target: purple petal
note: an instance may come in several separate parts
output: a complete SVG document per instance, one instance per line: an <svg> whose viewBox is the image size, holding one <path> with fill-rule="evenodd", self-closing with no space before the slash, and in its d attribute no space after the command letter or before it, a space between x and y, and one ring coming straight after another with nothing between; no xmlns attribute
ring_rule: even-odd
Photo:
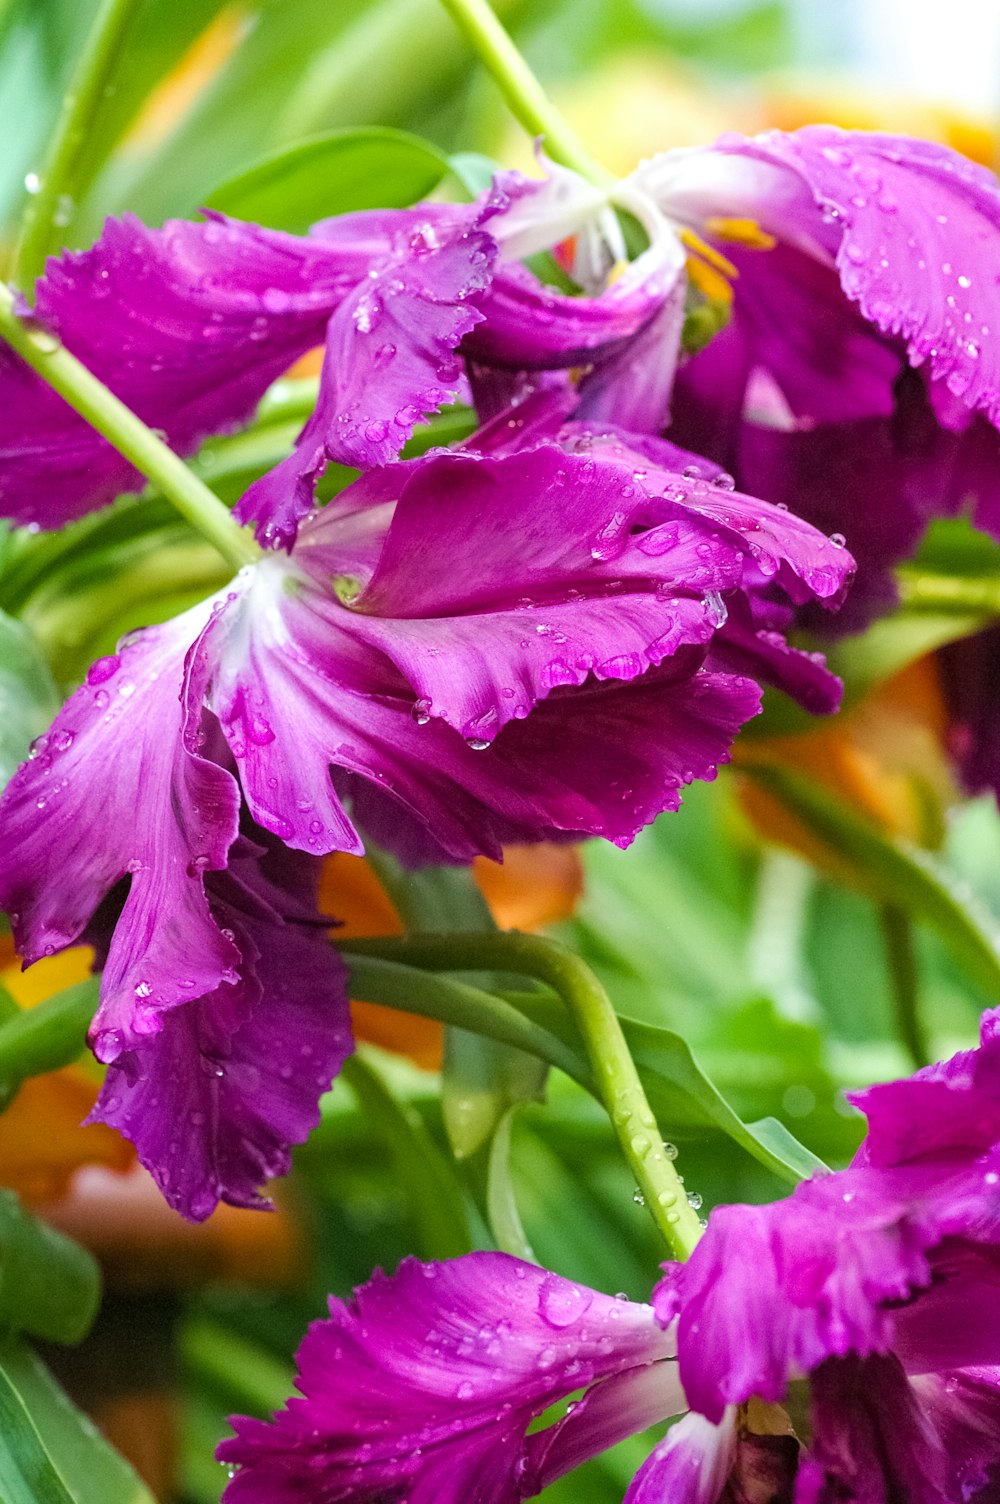
<svg viewBox="0 0 1000 1504"><path fill-rule="evenodd" d="M360 1504L403 1495L412 1504L515 1504L524 1497L525 1437L529 1422L556 1400L602 1378L669 1355L672 1343L656 1327L649 1308L613 1299L502 1254L477 1253L441 1265L405 1260L393 1278L378 1274L347 1304L331 1299L329 1319L313 1324L298 1354L300 1398L292 1398L271 1423L235 1418L236 1438L221 1443L217 1456L240 1469L226 1491L227 1504L282 1504L305 1497L350 1498Z"/></svg>
<svg viewBox="0 0 1000 1504"><path fill-rule="evenodd" d="M854 1162L885 1167L913 1163L943 1155L960 1156L967 1164L1000 1142L1000 1039L995 1011L982 1015L980 1048L959 1053L947 1060L930 1066L903 1080L878 1085L851 1094L850 1099L868 1118L868 1133Z"/></svg>
<svg viewBox="0 0 1000 1504"><path fill-rule="evenodd" d="M531 1492L538 1492L585 1461L623 1440L686 1408L686 1401L674 1364L656 1362L629 1369L597 1383L555 1424L529 1438L526 1481L530 1480Z"/></svg>
<svg viewBox="0 0 1000 1504"><path fill-rule="evenodd" d="M941 1232L919 1204L914 1208L873 1172L847 1171L802 1184L787 1201L764 1207L725 1207L714 1210L705 1236L686 1265L674 1266L653 1299L659 1319L668 1322L679 1313L678 1350L682 1381L691 1405L717 1424L727 1404L739 1404L754 1395L779 1402L793 1373L810 1372L827 1358L852 1352L862 1356L888 1350L894 1329L891 1307L930 1285L931 1275L925 1250L940 1240Z"/></svg>
<svg viewBox="0 0 1000 1504"><path fill-rule="evenodd" d="M243 1207L268 1207L260 1187L290 1169L290 1145L303 1141L319 1119L319 1102L352 1047L344 964L330 946L317 916L289 919L316 884L319 864L300 858L293 894L268 884L256 851L233 862L228 873L208 877L213 917L234 935L242 960L242 977L165 1014L160 1032L122 1053L110 1068L91 1121L105 1121L131 1138L170 1205L190 1219L202 1221L221 1200Z"/></svg>
<svg viewBox="0 0 1000 1504"><path fill-rule="evenodd" d="M829 1359L812 1374L813 1446L800 1471L795 1504L892 1504L896 1499L911 1504L951 1504L955 1497L947 1485L947 1465L943 1450L898 1362L890 1356L873 1355L865 1358Z"/></svg>
<svg viewBox="0 0 1000 1504"><path fill-rule="evenodd" d="M727 1413L716 1426L697 1413L691 1412L670 1428L666 1435L643 1464L627 1491L623 1504L690 1504L720 1504L727 1479L736 1457L737 1432L732 1413Z"/></svg>
<svg viewBox="0 0 1000 1504"><path fill-rule="evenodd" d="M10 914L18 947L29 963L78 940L97 908L121 878L129 877L129 887L104 968L101 1007L92 1034L99 1057L107 1061L157 1028L162 1011L209 993L236 975L241 953L213 919L205 890L205 873L224 868L237 830L239 795L232 775L199 753L202 689L196 669L185 669L186 647L209 613L207 603L166 625L133 635L114 657L99 661L11 780L0 801L5 839L0 861L0 902Z"/></svg>
<svg viewBox="0 0 1000 1504"><path fill-rule="evenodd" d="M257 523L261 542L290 545L295 523L311 509L316 481L329 460L366 469L394 459L422 416L436 411L454 395L462 373L454 349L483 317L476 306L489 284L496 247L490 237L461 220L443 239L432 220L422 223L411 219L393 254L374 266L330 319L318 403L290 458L248 490L235 510L240 521Z"/></svg>
<svg viewBox="0 0 1000 1504"><path fill-rule="evenodd" d="M36 316L103 382L180 453L191 453L207 434L229 431L248 419L267 387L305 351L322 341L330 312L366 273L370 246L346 236L342 247L286 235L212 215L206 223L169 222L162 230L150 230L133 217L109 221L92 249L50 260L37 290ZM0 447L0 493L4 514L19 522L54 528L144 484L142 476L6 347L0 347L0 387L7 416L7 439Z"/></svg>
<svg viewBox="0 0 1000 1504"><path fill-rule="evenodd" d="M949 749L959 769L964 787L972 794L991 792L1000 799L1000 629L993 627L948 645L938 652L940 679L947 701L950 719L948 734Z"/></svg>

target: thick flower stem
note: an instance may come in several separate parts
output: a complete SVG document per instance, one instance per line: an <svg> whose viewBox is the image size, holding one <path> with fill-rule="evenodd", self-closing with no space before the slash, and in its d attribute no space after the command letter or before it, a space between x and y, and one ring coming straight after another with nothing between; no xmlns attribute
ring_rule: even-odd
<svg viewBox="0 0 1000 1504"><path fill-rule="evenodd" d="M248 533L238 526L224 504L157 435L49 333L17 313L15 295L0 283L0 336L78 413L158 488L187 521L214 545L231 566L237 569L260 558L260 551Z"/></svg>
<svg viewBox="0 0 1000 1504"><path fill-rule="evenodd" d="M13 282L27 292L43 270L46 254L53 248L54 228L64 228L75 207L78 173L93 121L117 65L127 31L143 0L103 0L69 85L38 179L37 189L26 206L14 261Z"/></svg>
<svg viewBox="0 0 1000 1504"><path fill-rule="evenodd" d="M599 980L579 958L557 943L531 935L509 932L494 934L451 934L372 942L353 941L350 948L357 956L375 956L432 971L495 971L520 973L544 982L559 994L577 1027L590 1060L599 1093L653 1219L675 1257L687 1258L700 1237L701 1227L663 1143L614 1008Z"/></svg>
<svg viewBox="0 0 1000 1504"><path fill-rule="evenodd" d="M599 185L611 182L610 175L586 153L575 133L548 96L486 0L441 0L474 50L491 73L513 114L531 135L541 137L548 156Z"/></svg>

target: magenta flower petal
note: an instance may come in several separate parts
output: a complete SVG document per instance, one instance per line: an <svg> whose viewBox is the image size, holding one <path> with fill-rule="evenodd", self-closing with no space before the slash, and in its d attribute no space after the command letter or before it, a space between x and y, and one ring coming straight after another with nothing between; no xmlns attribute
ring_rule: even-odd
<svg viewBox="0 0 1000 1504"><path fill-rule="evenodd" d="M908 1504L952 1504L958 1497L949 1486L947 1457L898 1361L890 1356L873 1355L860 1359L853 1357L827 1360L812 1375L814 1443L800 1467L795 1504L887 1504L892 1499L906 1500Z"/></svg>
<svg viewBox="0 0 1000 1504"><path fill-rule="evenodd" d="M525 1478L527 1426L554 1401L599 1380L670 1356L673 1342L657 1329L650 1308L613 1299L502 1254L478 1253L438 1265L406 1260L392 1278L378 1274L347 1303L331 1299L329 1318L312 1325L298 1354L300 1399L294 1396L270 1424L237 1417L235 1438L220 1444L218 1458L240 1468L224 1495L228 1504L290 1504L305 1497L370 1504L397 1496L415 1504L517 1504L533 1487ZM670 1379L664 1379L665 1415L674 1401Z"/></svg>
<svg viewBox="0 0 1000 1504"><path fill-rule="evenodd" d="M295 891L287 893L267 879L257 850L231 862L228 873L209 876L207 887L214 918L234 935L241 957L241 977L164 1014L160 1031L123 1052L111 1066L90 1121L104 1121L131 1138L170 1205L190 1219L203 1220L221 1200L243 1207L268 1207L261 1188L268 1179L288 1173L291 1145L303 1141L319 1119L319 1097L331 1085L352 1045L344 963L330 946L316 914L299 916L304 897L316 884L319 865L305 857L292 873Z"/></svg>
<svg viewBox="0 0 1000 1504"><path fill-rule="evenodd" d="M667 1434L642 1465L629 1486L623 1504L695 1504L717 1504L727 1496L724 1492L730 1471L736 1459L737 1433L732 1414L727 1412L717 1426L692 1410L669 1429Z"/></svg>
<svg viewBox="0 0 1000 1504"><path fill-rule="evenodd" d="M296 524L312 508L315 483L329 460L366 469L394 459L422 416L435 412L455 395L463 371L454 350L482 317L476 305L489 285L496 245L488 235L472 227L469 212L452 211L453 224L410 218L397 231L391 251L379 259L330 320L317 406L298 439L294 454L247 491L236 510L240 521L256 522L262 543L287 546L293 540Z"/></svg>
<svg viewBox="0 0 1000 1504"><path fill-rule="evenodd" d="M10 781L3 797L4 843L0 861L0 902L9 913L18 947L29 963L77 941L97 908L121 879L129 878L128 894L106 958L100 1010L92 1033L96 1051L106 1062L156 1028L162 1011L211 992L236 974L240 953L211 915L204 874L224 868L237 830L239 792L232 774L200 754L201 685L184 672L185 651L209 611L201 606L165 626L148 629L123 645L118 656L100 660Z"/></svg>
<svg viewBox="0 0 1000 1504"><path fill-rule="evenodd" d="M50 260L37 290L36 317L146 422L164 433L177 452L190 454L207 434L230 431L249 418L267 387L307 350L322 341L329 315L350 288L366 275L370 246L361 240L339 247L213 216L205 223L170 222L161 230L149 229L133 217L109 221L92 249ZM0 386L8 419L0 452L0 495L4 514L22 524L56 527L145 484L138 472L5 346L0 347Z"/></svg>

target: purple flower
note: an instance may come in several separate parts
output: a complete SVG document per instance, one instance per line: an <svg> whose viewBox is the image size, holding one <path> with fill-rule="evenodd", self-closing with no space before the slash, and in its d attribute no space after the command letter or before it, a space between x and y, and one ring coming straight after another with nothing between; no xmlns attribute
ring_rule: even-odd
<svg viewBox="0 0 1000 1504"><path fill-rule="evenodd" d="M787 1201L764 1207L724 1207L713 1212L707 1232L687 1265L670 1265L653 1301L665 1327L677 1320L678 1367L691 1408L718 1424L729 1407L751 1399L781 1400L792 1380L807 1374L811 1386L813 1443L800 1468L795 1498L800 1504L877 1503L898 1498L918 1504L949 1504L993 1498L1000 1479L1000 1326L994 1318L1000 1270L1000 1047L996 1013L983 1019L981 1047L901 1081L871 1088L853 1097L869 1118L869 1134L850 1169L805 1182Z"/></svg>
<svg viewBox="0 0 1000 1504"><path fill-rule="evenodd" d="M340 975L327 963L325 1029L280 981L319 965L316 909L297 910L294 881L267 876L275 845L310 857L363 849L358 824L409 862L499 857L503 843L600 834L624 846L695 777L712 778L740 725L759 708L758 677L774 678L815 707L834 708L839 686L824 668L754 622L749 596L765 580L790 592L835 598L850 571L850 558L790 515L639 458L612 435L605 446L546 443L516 454L443 453L370 471L303 526L292 555L270 555L242 571L227 590L168 624L130 635L115 656L97 662L0 798L0 898L28 964L94 933L104 953L101 1003L90 1037L100 1059L115 1066L99 1111L128 1130L166 1187L176 1186L185 1152L183 1206L198 1213L217 1192L243 1202L257 1194L250 1169L281 1162L285 1120L300 1138L347 1046ZM277 1078L251 1103L255 1053L280 1014L291 1069L300 1050L309 1101L291 1098ZM183 1145L215 1112L241 1131L240 1145L221 1144L213 1167ZM197 1095L226 1049L251 1063L214 1086L211 1108ZM183 1098L180 1057L188 1059L196 1086ZM245 1108L270 1115L266 1130Z"/></svg>
<svg viewBox="0 0 1000 1504"><path fill-rule="evenodd" d="M542 185L498 179L513 201L489 225L501 245L534 250L566 234L576 238L581 283L592 293L621 251L608 210L620 206L641 221L649 249L600 297L565 299L517 266L500 268L484 308L485 321L464 341L481 415L489 418L520 391L524 373L579 366L576 417L657 433L669 422L671 439L725 467L744 490L796 511L818 526L847 535L861 567L848 609L826 627L852 630L896 598L888 566L911 551L929 516L951 513L973 497L977 523L1000 537L996 423L1000 420L1000 299L994 273L1000 234L1000 195L994 176L945 148L904 138L813 127L793 133L724 137L713 147L660 154L603 193L583 183L573 192L563 168Z"/></svg>
<svg viewBox="0 0 1000 1504"><path fill-rule="evenodd" d="M206 223L169 222L162 230L151 230L132 217L109 221L93 248L49 261L33 315L180 453L191 453L208 434L231 431L249 419L266 388L305 351L327 340L328 360L320 408L279 477L280 492L253 490L244 501L244 516L260 522L267 541L290 541L296 520L312 506L312 484L328 458L366 467L393 458L423 414L434 411L452 396L460 378L452 350L480 316L473 305L488 282L495 245L474 228L480 209L459 207L358 213L318 225L310 238L283 234L209 213ZM0 452L0 497L4 514L21 524L56 527L144 484L141 475L13 353L0 344L0 388L9 420Z"/></svg>
<svg viewBox="0 0 1000 1504"><path fill-rule="evenodd" d="M687 1408L676 1375L673 1336L659 1329L650 1307L599 1293L501 1253L477 1253L440 1265L406 1260L392 1278L379 1273L347 1303L331 1298L329 1317L312 1325L297 1355L299 1391L270 1423L235 1417L236 1438L221 1443L217 1456L238 1469L225 1493L226 1504L517 1504L608 1446ZM719 1429L691 1415L674 1427L656 1454L656 1478L647 1462L629 1489L625 1504L647 1504L667 1498L680 1504L736 1504L752 1496L739 1491L740 1480L760 1471L759 1437L743 1438L732 1417ZM587 1392L557 1421L528 1435L528 1426L550 1406L582 1389ZM669 1495L651 1487L669 1479Z"/></svg>

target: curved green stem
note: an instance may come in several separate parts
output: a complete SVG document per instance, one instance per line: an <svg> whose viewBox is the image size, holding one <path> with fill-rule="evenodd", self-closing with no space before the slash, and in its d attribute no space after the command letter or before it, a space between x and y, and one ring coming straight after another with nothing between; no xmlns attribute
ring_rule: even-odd
<svg viewBox="0 0 1000 1504"><path fill-rule="evenodd" d="M442 0L443 5L494 78L513 114L532 136L541 136L549 157L602 186L611 181L611 175L589 156L573 130L549 97L486 0Z"/></svg>
<svg viewBox="0 0 1000 1504"><path fill-rule="evenodd" d="M64 229L69 220L60 213L65 204L74 207L77 173L94 119L119 59L129 25L143 0L103 0L75 69L39 175L37 190L26 205L14 260L13 281L26 292L43 271L46 254L53 248L54 228Z"/></svg>
<svg viewBox="0 0 1000 1504"><path fill-rule="evenodd" d="M0 1106L6 1106L24 1080L71 1063L84 1049L86 1031L98 1005L99 981L96 976L69 988L35 1008L22 1012L0 1026Z"/></svg>
<svg viewBox="0 0 1000 1504"><path fill-rule="evenodd" d="M591 1063L601 1099L612 1120L621 1145L656 1225L676 1257L686 1258L700 1237L701 1227L663 1143L613 1005L599 980L579 958L556 942L516 932L493 934L453 934L350 943L353 956L375 957L433 971L487 971L516 972L543 981L559 994L577 1026Z"/></svg>
<svg viewBox="0 0 1000 1504"><path fill-rule="evenodd" d="M596 1090L585 1062L548 1030L526 1019L517 1009L488 992L450 977L427 977L426 971L373 953L381 942L347 941L340 952L351 973L351 996L407 1011L488 1037L532 1054L558 1068L588 1091Z"/></svg>
<svg viewBox="0 0 1000 1504"><path fill-rule="evenodd" d="M15 295L0 283L0 336L78 413L159 489L183 517L213 544L235 570L260 558L260 551L248 533L239 527L224 504L157 435L48 332L17 315Z"/></svg>

